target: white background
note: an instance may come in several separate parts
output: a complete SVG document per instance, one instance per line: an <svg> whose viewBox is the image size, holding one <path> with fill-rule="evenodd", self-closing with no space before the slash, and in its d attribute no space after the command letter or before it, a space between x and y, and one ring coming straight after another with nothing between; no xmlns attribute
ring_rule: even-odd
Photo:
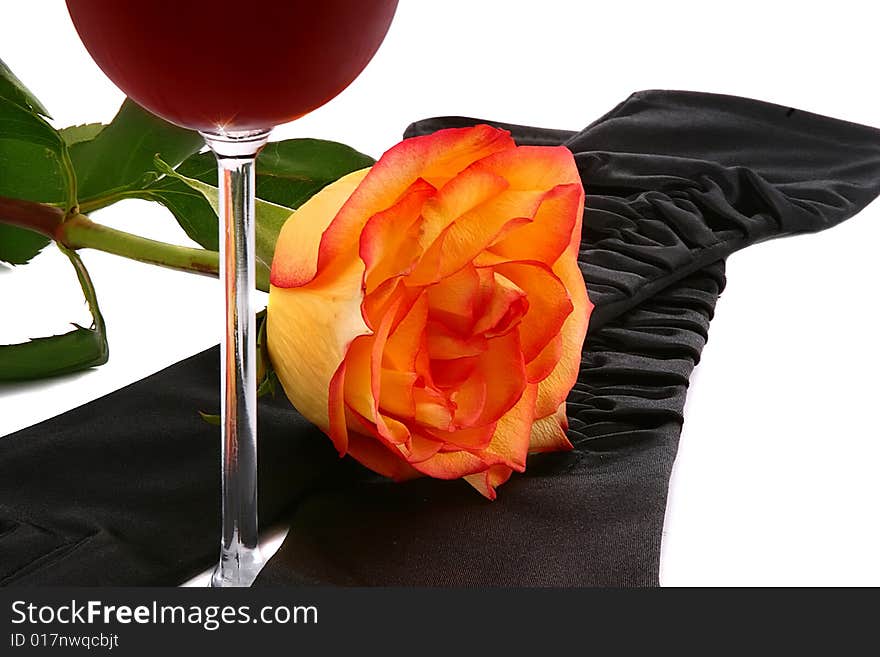
<svg viewBox="0 0 880 657"><path fill-rule="evenodd" d="M880 204L875 203L855 218L826 233L760 244L730 258L727 287L720 300L708 343L692 382L666 522L661 578L664 585L880 585L880 532L877 521L880 457L876 379L880 368L875 255L880 239ZM676 88L744 95L880 127L877 21L869 2L650 2L403 0L386 42L364 75L338 98L306 118L276 130L275 138L307 136L337 139L375 156L396 142L409 121L434 115L457 114L546 127L580 129L637 89ZM155 268L96 252L84 252L109 327L111 362L96 370L46 382L0 387L0 436L45 419L138 379L217 342L219 288L216 281ZM61 0L4 0L0 5L0 56L48 107L58 126L111 119L123 97L94 65L76 37ZM0 342L65 331L70 321L89 321L71 269L55 248L48 248L27 267L0 269ZM143 201L126 201L94 215L95 220L155 238L187 243L169 213Z"/></svg>

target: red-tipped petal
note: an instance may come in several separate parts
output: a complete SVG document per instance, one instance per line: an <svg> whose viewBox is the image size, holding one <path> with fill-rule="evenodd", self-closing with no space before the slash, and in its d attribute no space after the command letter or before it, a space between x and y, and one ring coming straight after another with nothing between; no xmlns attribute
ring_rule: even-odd
<svg viewBox="0 0 880 657"><path fill-rule="evenodd" d="M348 434L345 413L344 384L346 365L344 359L330 381L328 403L329 429L328 434L341 457L348 451Z"/></svg>
<svg viewBox="0 0 880 657"><path fill-rule="evenodd" d="M489 250L510 260L535 260L552 265L569 246L576 223L583 211L584 199L584 192L580 182L556 186L545 196L532 221L517 227L490 246Z"/></svg>
<svg viewBox="0 0 880 657"><path fill-rule="evenodd" d="M318 265L318 254L322 236L350 196L368 173L369 169L364 169L347 175L324 188L305 203L286 221L277 239L270 276L272 285L281 288L299 287L308 283L315 277Z"/></svg>
<svg viewBox="0 0 880 657"><path fill-rule="evenodd" d="M463 384L465 380L472 376L478 364L479 357L464 357L462 358L447 360L435 360L430 363L431 373L431 379L436 387L446 390L454 390L458 388Z"/></svg>
<svg viewBox="0 0 880 657"><path fill-rule="evenodd" d="M438 188L472 163L489 155L514 146L508 133L486 126L477 126L472 128L443 130L431 135L404 140L384 154L357 188L322 235L316 271L320 273L338 258L348 259L350 251L356 252L359 235L369 218L393 205L419 177Z"/></svg>
<svg viewBox="0 0 880 657"><path fill-rule="evenodd" d="M573 307L571 314L567 317L560 331L562 342L562 351L557 365L548 377L538 383L538 398L536 406L536 418L552 414L565 399L577 380L580 369L581 355L590 315L593 307L587 296L584 280L574 256L562 256L554 266L554 271L567 288Z"/></svg>
<svg viewBox="0 0 880 657"><path fill-rule="evenodd" d="M481 253L502 236L529 222L539 207L543 192L503 192L452 221L425 251L424 255L407 279L409 285L427 285L453 274L470 263Z"/></svg>
<svg viewBox="0 0 880 657"><path fill-rule="evenodd" d="M418 244L422 228L421 210L424 203L435 191L433 187L419 178L392 207L372 216L365 225L360 238L359 254L365 265L365 292L369 294L388 279L408 273L421 254Z"/></svg>
<svg viewBox="0 0 880 657"><path fill-rule="evenodd" d="M538 146L521 146L513 150L500 151L483 159L480 165L502 177L509 182L511 189L522 190L548 190L560 184L580 184L580 177L572 153L563 146L554 147Z"/></svg>
<svg viewBox="0 0 880 657"><path fill-rule="evenodd" d="M411 466L407 462L399 452L386 446L372 437L353 432L349 436L349 454L358 461L375 472L398 481L403 481L422 476L422 474Z"/></svg>
<svg viewBox="0 0 880 657"><path fill-rule="evenodd" d="M508 182L501 177L481 167L477 163L464 170L446 184L424 205L423 212L425 222L421 239L422 247L426 249L437 239L439 235L461 216L490 201L508 188Z"/></svg>

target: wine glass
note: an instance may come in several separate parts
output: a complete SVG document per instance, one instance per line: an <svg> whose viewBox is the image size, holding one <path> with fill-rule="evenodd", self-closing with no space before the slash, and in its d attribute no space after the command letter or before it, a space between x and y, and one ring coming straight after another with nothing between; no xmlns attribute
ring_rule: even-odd
<svg viewBox="0 0 880 657"><path fill-rule="evenodd" d="M220 276L224 283L225 323L221 352L222 528L220 560L212 575L212 586L250 586L264 563L258 547L255 352L255 317L252 306L254 279L254 162L272 127L295 119L331 100L359 75L383 41L395 11L398 0L131 0L66 0L76 31L97 64L123 92L144 108L177 125L199 131L217 158L219 178Z"/></svg>

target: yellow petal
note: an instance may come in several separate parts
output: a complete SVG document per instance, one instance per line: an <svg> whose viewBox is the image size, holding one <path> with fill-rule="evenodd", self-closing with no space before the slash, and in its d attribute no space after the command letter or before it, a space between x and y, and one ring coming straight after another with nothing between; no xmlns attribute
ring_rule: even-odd
<svg viewBox="0 0 880 657"><path fill-rule="evenodd" d="M363 265L355 263L341 275L320 285L310 284L303 287L283 288L272 286L270 290L267 317L267 335L270 358L286 394L297 409L309 420L328 432L328 394L330 382L343 359L350 344L356 337L370 333L361 315Z"/></svg>
<svg viewBox="0 0 880 657"><path fill-rule="evenodd" d="M489 500L495 500L497 496L496 488L507 481L513 472L511 468L503 465L494 465L477 474L467 475L463 478Z"/></svg>
<svg viewBox="0 0 880 657"><path fill-rule="evenodd" d="M545 417L535 420L532 426L529 447L529 452L534 453L570 450L574 448L566 436L567 419L564 401L554 413Z"/></svg>

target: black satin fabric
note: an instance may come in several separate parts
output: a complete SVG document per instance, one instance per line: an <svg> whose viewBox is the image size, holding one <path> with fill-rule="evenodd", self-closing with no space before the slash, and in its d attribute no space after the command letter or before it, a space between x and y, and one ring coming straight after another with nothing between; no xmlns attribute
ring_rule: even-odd
<svg viewBox="0 0 880 657"><path fill-rule="evenodd" d="M527 473L513 476L490 504L461 482L419 480L396 485L335 454L328 441L280 398L260 405L260 496L262 521L290 523L291 532L256 584L483 586L656 585L668 480L677 447L688 380L704 346L716 301L724 286L724 259L735 250L765 239L828 228L855 214L880 192L880 130L747 99L690 92L648 91L635 94L579 133L506 125L520 144L564 144L574 152L587 192L580 264L595 308L585 346L579 380L568 400L574 452L531 457ZM216 348L61 416L0 439L0 584L174 584L210 565L217 553L219 466L218 430L203 423L195 411L218 407ZM408 136L478 121L450 116L412 124Z"/></svg>

